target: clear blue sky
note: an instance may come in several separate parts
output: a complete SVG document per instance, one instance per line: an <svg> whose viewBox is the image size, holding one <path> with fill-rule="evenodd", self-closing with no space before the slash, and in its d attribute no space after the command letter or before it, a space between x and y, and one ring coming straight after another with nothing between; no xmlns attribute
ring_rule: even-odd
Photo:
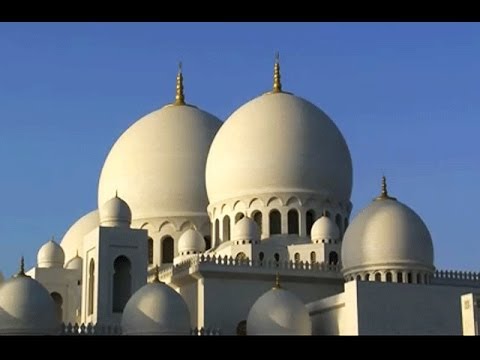
<svg viewBox="0 0 480 360"><path fill-rule="evenodd" d="M344 134L352 154L354 167L353 217L378 194L382 172L388 176L390 193L414 209L428 225L434 240L436 264L438 268L480 270L480 239L477 228L477 209L480 199L479 135L480 131L480 24L472 23L264 23L104 23L1 23L0 32L0 268L6 276L16 272L20 255L25 254L27 267L35 265L37 249L53 235L59 240L77 218L95 208L99 173L109 149L120 134L139 118L173 99L178 59L183 61L187 101L224 119L239 106L271 87L274 52L280 50L284 89L306 98L321 107L336 123Z"/></svg>

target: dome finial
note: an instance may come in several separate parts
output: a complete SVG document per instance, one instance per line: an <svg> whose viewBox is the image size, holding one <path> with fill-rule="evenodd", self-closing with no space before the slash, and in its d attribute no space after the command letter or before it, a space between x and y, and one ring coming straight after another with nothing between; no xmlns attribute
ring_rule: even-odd
<svg viewBox="0 0 480 360"><path fill-rule="evenodd" d="M386 177L383 174L382 178L381 193L376 199L377 200L382 200L386 199L395 200L397 199L393 197L390 197L388 194Z"/></svg>
<svg viewBox="0 0 480 360"><path fill-rule="evenodd" d="M282 288L280 284L280 277L278 271L276 274L275 280L275 284L273 288L274 289L280 289Z"/></svg>
<svg viewBox="0 0 480 360"><path fill-rule="evenodd" d="M277 51L275 55L274 75L273 91L271 92L276 93L282 92L281 79L280 71L279 56L279 52Z"/></svg>
<svg viewBox="0 0 480 360"><path fill-rule="evenodd" d="M180 61L178 65L178 71L176 81L176 88L175 105L185 105L184 88L183 83L182 62Z"/></svg>
<svg viewBox="0 0 480 360"><path fill-rule="evenodd" d="M155 270L155 277L152 282L153 283L161 283L160 279L159 278L159 267L160 266L156 265Z"/></svg>
<svg viewBox="0 0 480 360"><path fill-rule="evenodd" d="M15 277L26 276L25 271L24 262L24 258L22 255L20 262L20 268L19 272L15 275Z"/></svg>
<svg viewBox="0 0 480 360"><path fill-rule="evenodd" d="M118 198L118 189L116 189L115 192L115 198Z"/></svg>

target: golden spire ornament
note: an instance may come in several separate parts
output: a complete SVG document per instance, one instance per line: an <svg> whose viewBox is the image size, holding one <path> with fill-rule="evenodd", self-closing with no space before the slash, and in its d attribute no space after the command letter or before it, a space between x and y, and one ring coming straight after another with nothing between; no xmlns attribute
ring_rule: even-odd
<svg viewBox="0 0 480 360"><path fill-rule="evenodd" d="M176 93L174 105L185 105L184 88L183 83L182 62L179 62L178 69L178 71L176 81Z"/></svg>
<svg viewBox="0 0 480 360"><path fill-rule="evenodd" d="M382 176L381 193L375 200L384 200L386 199L395 200L397 199L388 195L387 184L386 177L384 176Z"/></svg>
<svg viewBox="0 0 480 360"><path fill-rule="evenodd" d="M280 277L278 271L276 274L275 280L275 284L273 288L274 289L280 289L282 288L280 284Z"/></svg>
<svg viewBox="0 0 480 360"><path fill-rule="evenodd" d="M159 267L160 266L156 265L155 270L155 276L152 282L153 283L161 283L160 279L159 278Z"/></svg>
<svg viewBox="0 0 480 360"><path fill-rule="evenodd" d="M20 262L20 268L19 272L14 276L17 277L26 276L25 271L24 262L24 258L22 255Z"/></svg>
<svg viewBox="0 0 480 360"><path fill-rule="evenodd" d="M275 55L274 75L273 89L272 93L277 93L282 92L281 78L280 71L279 56L279 52L277 51Z"/></svg>

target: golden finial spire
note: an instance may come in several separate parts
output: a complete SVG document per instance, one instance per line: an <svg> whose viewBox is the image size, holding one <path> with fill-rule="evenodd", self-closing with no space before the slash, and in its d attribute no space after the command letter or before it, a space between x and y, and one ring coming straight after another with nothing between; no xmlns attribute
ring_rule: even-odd
<svg viewBox="0 0 480 360"><path fill-rule="evenodd" d="M391 198L388 194L386 178L385 176L382 176L381 193L376 199L377 200L386 200L384 199L396 200L396 198L392 197Z"/></svg>
<svg viewBox="0 0 480 360"><path fill-rule="evenodd" d="M156 265L155 270L155 277L152 282L153 283L161 283L161 282L159 278L159 267L160 266Z"/></svg>
<svg viewBox="0 0 480 360"><path fill-rule="evenodd" d="M280 71L279 56L279 52L277 51L275 55L274 75L273 89L272 93L277 93L282 92L281 78Z"/></svg>
<svg viewBox="0 0 480 360"><path fill-rule="evenodd" d="M178 69L178 71L176 81L176 93L174 105L185 105L184 89L183 82L182 66L182 62L179 62Z"/></svg>
<svg viewBox="0 0 480 360"><path fill-rule="evenodd" d="M118 198L118 189L116 189L115 193L115 197Z"/></svg>
<svg viewBox="0 0 480 360"><path fill-rule="evenodd" d="M19 272L15 275L15 277L26 276L25 271L24 262L24 258L22 255L20 262L20 268Z"/></svg>
<svg viewBox="0 0 480 360"><path fill-rule="evenodd" d="M273 288L274 289L280 289L282 288L280 284L280 277L278 271L276 274L275 280L275 284Z"/></svg>

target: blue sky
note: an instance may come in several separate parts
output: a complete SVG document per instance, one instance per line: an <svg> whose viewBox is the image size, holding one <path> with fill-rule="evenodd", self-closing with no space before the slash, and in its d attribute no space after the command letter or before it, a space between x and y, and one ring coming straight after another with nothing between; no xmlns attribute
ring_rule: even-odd
<svg viewBox="0 0 480 360"><path fill-rule="evenodd" d="M387 175L391 194L414 209L427 224L434 239L436 267L476 271L480 264L480 238L476 231L480 176L479 156L480 110L479 100L480 80L480 24L474 23L50 23L0 23L0 30L0 186L0 268L6 276L16 272L21 254L25 255L28 267L35 265L37 249L53 235L59 240L76 219L96 207L97 183L102 164L111 146L121 133L142 116L173 100L177 61L183 60L186 100L224 119L238 107L271 87L274 52L280 50L284 89L310 100L328 113L344 134L352 154L354 168L353 217L378 194L382 172Z"/></svg>

